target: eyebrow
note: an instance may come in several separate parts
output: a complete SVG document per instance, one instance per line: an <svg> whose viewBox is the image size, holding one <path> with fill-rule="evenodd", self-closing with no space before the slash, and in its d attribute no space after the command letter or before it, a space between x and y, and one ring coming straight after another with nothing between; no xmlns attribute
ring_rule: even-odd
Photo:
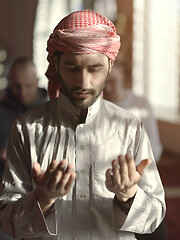
<svg viewBox="0 0 180 240"><path fill-rule="evenodd" d="M68 61L66 62L64 62L63 65L69 66L73 66L80 67L78 64ZM95 63L97 64L88 65L88 67L101 67L105 65L101 63Z"/></svg>

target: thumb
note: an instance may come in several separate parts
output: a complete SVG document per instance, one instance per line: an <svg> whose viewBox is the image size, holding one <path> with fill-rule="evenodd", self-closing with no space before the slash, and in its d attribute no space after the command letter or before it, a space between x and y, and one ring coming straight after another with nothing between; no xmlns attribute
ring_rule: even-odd
<svg viewBox="0 0 180 240"><path fill-rule="evenodd" d="M33 163L32 176L33 180L36 180L42 173L42 171L39 163L35 162Z"/></svg>
<svg viewBox="0 0 180 240"><path fill-rule="evenodd" d="M151 164L152 160L150 159L145 159L141 161L136 168L136 169L141 176L142 176L146 168Z"/></svg>

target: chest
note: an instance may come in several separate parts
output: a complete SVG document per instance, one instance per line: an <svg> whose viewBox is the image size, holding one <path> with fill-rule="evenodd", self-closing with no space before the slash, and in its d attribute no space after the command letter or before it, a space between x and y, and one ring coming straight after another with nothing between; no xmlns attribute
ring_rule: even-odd
<svg viewBox="0 0 180 240"><path fill-rule="evenodd" d="M128 152L133 154L133 143L132 139L131 134L127 134L127 130L123 126L119 128L114 126L98 125L88 125L82 124L77 126L75 130L72 128L68 128L63 126L59 127L48 127L45 131L41 126L34 128L33 132L31 132L30 137L31 147L30 152L32 161L38 161L41 165L44 170L45 170L51 161L56 159L56 160L60 161L64 158L68 160L69 163L73 164L73 165L78 172L78 170L89 169L91 165L97 172L112 166L111 165L112 159L117 159L119 154L125 154Z"/></svg>

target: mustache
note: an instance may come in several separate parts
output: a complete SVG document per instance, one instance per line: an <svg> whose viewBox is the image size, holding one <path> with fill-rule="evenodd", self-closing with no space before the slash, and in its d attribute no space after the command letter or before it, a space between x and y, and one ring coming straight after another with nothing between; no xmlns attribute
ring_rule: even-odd
<svg viewBox="0 0 180 240"><path fill-rule="evenodd" d="M95 91L94 89L87 88L76 87L72 88L71 92L82 92L80 93L87 92L92 94L96 92Z"/></svg>

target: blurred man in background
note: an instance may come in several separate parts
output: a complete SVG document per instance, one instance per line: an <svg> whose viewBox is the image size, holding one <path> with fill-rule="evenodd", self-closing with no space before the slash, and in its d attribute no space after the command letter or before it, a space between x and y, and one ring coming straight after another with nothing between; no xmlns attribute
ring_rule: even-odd
<svg viewBox="0 0 180 240"><path fill-rule="evenodd" d="M8 87L5 96L0 103L0 179L1 181L4 169L8 139L11 127L12 124L17 117L22 114L29 109L35 106L48 100L47 91L44 89L38 87L38 80L36 68L34 64L31 59L24 57L16 59L13 63L9 72L8 81ZM0 239L7 240L13 239L8 236L0 229Z"/></svg>
<svg viewBox="0 0 180 240"><path fill-rule="evenodd" d="M16 117L20 115L29 109L35 106L48 100L47 91L41 88L38 88L38 79L35 65L34 64L31 59L23 57L16 59L13 63L9 72L8 81L8 87L5 96L0 103L0 148L1 178L4 166L4 162L6 157L6 149L11 126Z"/></svg>

